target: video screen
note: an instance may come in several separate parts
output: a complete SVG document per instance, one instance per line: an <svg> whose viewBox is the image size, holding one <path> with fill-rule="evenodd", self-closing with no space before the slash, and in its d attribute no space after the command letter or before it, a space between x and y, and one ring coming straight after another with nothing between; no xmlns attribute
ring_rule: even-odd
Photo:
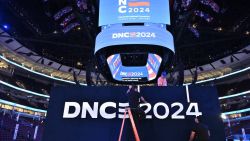
<svg viewBox="0 0 250 141"><path fill-rule="evenodd" d="M141 58L145 58L145 54L138 54L140 55L126 53L128 54L118 54L112 55L108 57L107 62L113 78L118 81L126 81L133 82L131 81L138 82L144 82L154 80L157 76L162 60L162 59L159 55L148 53L147 54L146 58L146 62ZM123 63L124 60L129 60L130 63Z"/></svg>

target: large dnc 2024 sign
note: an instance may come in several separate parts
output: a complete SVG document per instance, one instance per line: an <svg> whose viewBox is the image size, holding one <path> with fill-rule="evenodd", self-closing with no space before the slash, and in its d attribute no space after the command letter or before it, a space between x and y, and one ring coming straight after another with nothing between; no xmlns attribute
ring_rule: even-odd
<svg viewBox="0 0 250 141"><path fill-rule="evenodd" d="M67 141L71 140L78 141L117 141L119 137L119 134L125 109L128 105L128 98L126 94L127 87L79 87L65 88L59 87L52 90L45 130L43 141L54 141L58 140L63 141ZM195 116L202 115L203 121L208 127L211 133L211 141L220 141L224 140L224 130L222 121L220 118L220 109L216 89L212 87L190 87L187 89L184 87L141 87L141 95L149 102L140 106L146 113L146 119L138 122L137 126L140 138L143 141L161 141L165 140L176 141L187 141L190 135ZM128 118L125 123L122 141L132 141L133 135L131 139L132 130Z"/></svg>
<svg viewBox="0 0 250 141"><path fill-rule="evenodd" d="M170 24L170 15L169 4L169 0L100 0L99 21L99 26L114 24L121 23L155 23L166 24Z"/></svg>

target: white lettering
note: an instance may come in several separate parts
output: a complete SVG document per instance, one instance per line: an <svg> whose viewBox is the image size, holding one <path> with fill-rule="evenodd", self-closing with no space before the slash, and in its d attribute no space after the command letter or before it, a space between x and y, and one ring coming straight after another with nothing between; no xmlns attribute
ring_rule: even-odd
<svg viewBox="0 0 250 141"><path fill-rule="evenodd" d="M153 109L153 112L155 116L159 119L164 119L168 117L169 113L169 108L165 103L161 102L160 102L156 104L155 105ZM158 110L157 110L159 106L163 106L165 109L165 114L164 115L160 115L158 114Z"/></svg>
<svg viewBox="0 0 250 141"><path fill-rule="evenodd" d="M125 110L128 106L129 108L129 103L120 103L118 104L119 108L115 102L106 102L100 105L99 104L98 102L94 102L91 106L89 102L83 102L82 105L82 110L81 109L81 105L76 102L65 102L63 114L63 118L75 118L79 116L79 114L84 120L84 118L88 118L87 113L90 115L89 118L95 118L93 119L99 118L98 116L98 112L100 112L100 117L101 117L105 119L111 119L118 118L123 119L124 117ZM155 118L160 119L164 119L168 118L170 113L170 109L167 104L162 102L158 102L153 107L150 103L140 104L140 107L145 110L144 111L146 115L146 119L151 119L155 117ZM183 112L184 108L183 104L179 103L180 102L176 102L171 104L171 109L175 109L170 116L171 119L185 119L186 116L198 116L202 115L202 112L200 112L198 107L198 103L190 103L186 111L186 115L181 115L182 111ZM159 108L164 108L160 111L165 111L160 113ZM74 108L74 111L70 111L70 108ZM129 118L127 114L125 118ZM176 109L177 106L177 111ZM106 110L109 109L108 111ZM82 111L81 115L80 114Z"/></svg>
<svg viewBox="0 0 250 141"><path fill-rule="evenodd" d="M82 113L81 118L86 118L87 112L88 110L88 112L92 118L97 118L98 116L98 102L94 102L94 106L92 109L88 102L83 102L82 107Z"/></svg>
<svg viewBox="0 0 250 141"><path fill-rule="evenodd" d="M126 7L127 6L121 6L118 8L118 12L121 13L126 13L127 12Z"/></svg>
<svg viewBox="0 0 250 141"><path fill-rule="evenodd" d="M153 32L125 32L121 33L113 33L112 36L113 39L120 38L156 38L156 34Z"/></svg>
<svg viewBox="0 0 250 141"><path fill-rule="evenodd" d="M116 117L116 113L112 113L108 114L106 111L107 108L110 107L116 108L116 103L112 102L107 102L103 104L102 104L100 108L100 115L106 119L112 119Z"/></svg>
<svg viewBox="0 0 250 141"><path fill-rule="evenodd" d="M127 0L119 0L119 5L127 5Z"/></svg>
<svg viewBox="0 0 250 141"><path fill-rule="evenodd" d="M77 117L80 113L80 109L81 109L79 104L76 102L65 102L64 110L63 114L63 118L73 118ZM74 107L75 111L73 113L69 113L69 111L70 107Z"/></svg>

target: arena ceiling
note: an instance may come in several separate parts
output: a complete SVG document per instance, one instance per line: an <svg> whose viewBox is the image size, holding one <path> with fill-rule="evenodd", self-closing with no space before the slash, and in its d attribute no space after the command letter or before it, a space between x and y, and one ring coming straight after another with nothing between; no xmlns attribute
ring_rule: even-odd
<svg viewBox="0 0 250 141"><path fill-rule="evenodd" d="M98 19L98 1L88 0L6 0L0 0L0 28L4 28L9 34L30 49L38 54L62 64L82 69L86 67L88 60L93 57L95 37L100 30L97 25ZM213 62L219 59L233 54L244 47L250 44L250 0L244 0L171 0L170 2L172 7L171 12L171 21L172 25L168 27L175 37L175 44L178 54L184 63L186 68L191 68ZM67 11L65 15L57 19L57 16L60 16L60 11Z"/></svg>

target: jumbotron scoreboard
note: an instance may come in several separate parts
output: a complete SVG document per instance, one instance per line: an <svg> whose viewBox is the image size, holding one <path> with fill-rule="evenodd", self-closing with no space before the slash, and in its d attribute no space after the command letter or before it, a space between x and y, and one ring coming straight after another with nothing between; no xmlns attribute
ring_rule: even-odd
<svg viewBox="0 0 250 141"><path fill-rule="evenodd" d="M149 83L154 81L163 69L168 68L174 54L174 43L172 34L166 30L166 26L170 24L170 19L169 0L111 0L100 0L99 21L99 25L102 29L96 38L95 53L98 61L99 67L104 77L109 80L118 83Z"/></svg>

